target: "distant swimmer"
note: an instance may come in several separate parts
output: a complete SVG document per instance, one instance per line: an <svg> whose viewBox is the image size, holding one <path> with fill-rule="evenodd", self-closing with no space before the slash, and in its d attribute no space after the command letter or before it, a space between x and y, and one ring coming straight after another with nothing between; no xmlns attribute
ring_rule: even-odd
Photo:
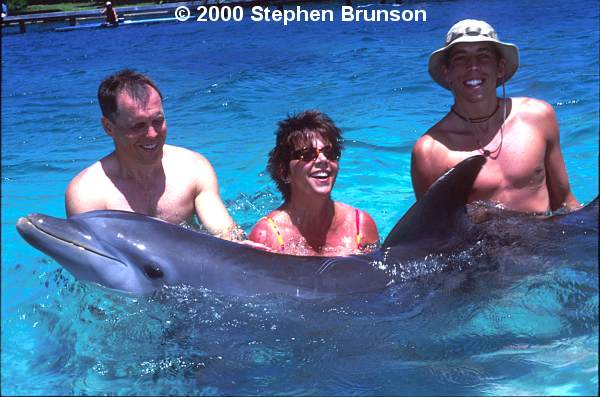
<svg viewBox="0 0 600 397"><path fill-rule="evenodd" d="M369 252L378 246L379 236L375 223L368 213L340 202L332 201L331 194L337 177L342 147L341 132L326 115L318 111L306 111L281 121L276 134L276 144L269 154L268 167L270 174L284 198L284 204L257 222L249 236L250 240L263 244L277 252L296 255L319 256L345 255Z"/></svg>
<svg viewBox="0 0 600 397"><path fill-rule="evenodd" d="M108 25L113 26L117 26L118 24L118 15L116 10L113 6L110 0L105 3L105 7L101 14L106 14L106 20L105 24Z"/></svg>
<svg viewBox="0 0 600 397"><path fill-rule="evenodd" d="M446 115L417 141L412 150L411 169L413 188L418 200L435 180L464 159L477 154L487 156L487 161L477 178L468 201L489 200L499 203L501 207L522 212L539 212L544 213L562 208L570 211L581 206L572 193L559 142L559 128L554 110L551 105L541 100L530 98L505 98L505 84L515 73L519 65L519 53L516 45L499 41L496 31L487 22L467 19L455 24L448 32L444 46L431 54L428 69L432 79L454 95L454 103ZM503 96L498 98L495 90L502 85Z"/></svg>

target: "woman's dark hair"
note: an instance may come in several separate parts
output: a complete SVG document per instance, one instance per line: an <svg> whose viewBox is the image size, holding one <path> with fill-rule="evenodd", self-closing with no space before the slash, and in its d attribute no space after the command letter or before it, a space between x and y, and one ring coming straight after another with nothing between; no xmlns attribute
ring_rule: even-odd
<svg viewBox="0 0 600 397"><path fill-rule="evenodd" d="M276 183L283 196L285 201L289 200L291 193L290 185L285 183L289 170L289 164L291 160L292 153L296 150L312 146L313 140L317 137L323 140L325 144L331 144L334 151L341 154L343 147L342 133L328 116L317 110L308 110L288 117L278 123L278 128L276 132L276 146L269 152L269 156L267 168L272 178Z"/></svg>

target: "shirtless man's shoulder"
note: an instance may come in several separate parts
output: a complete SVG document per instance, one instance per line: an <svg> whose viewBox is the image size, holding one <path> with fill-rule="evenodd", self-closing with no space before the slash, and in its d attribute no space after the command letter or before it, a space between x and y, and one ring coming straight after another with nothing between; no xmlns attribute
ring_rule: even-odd
<svg viewBox="0 0 600 397"><path fill-rule="evenodd" d="M164 146L163 165L167 177L181 182L182 179L187 180L192 180L201 187L206 177L214 175L214 170L211 164L204 156L199 153L182 147L166 145Z"/></svg>
<svg viewBox="0 0 600 397"><path fill-rule="evenodd" d="M201 154L192 150L182 147L170 145L165 144L163 148L164 153L163 164L165 161L179 166L186 166L194 165L204 167L209 167L212 169L210 162Z"/></svg>
<svg viewBox="0 0 600 397"><path fill-rule="evenodd" d="M544 138L550 140L558 138L559 130L554 108L547 102L539 99L524 97L513 98L513 106L515 110L515 118L531 126L535 127L536 132L542 134Z"/></svg>
<svg viewBox="0 0 600 397"><path fill-rule="evenodd" d="M104 195L111 184L110 178L107 172L111 173L110 169L114 168L115 154L112 153L95 162L83 170L72 179L66 190L66 211L69 216L74 214L96 209L106 209L106 199Z"/></svg>
<svg viewBox="0 0 600 397"><path fill-rule="evenodd" d="M527 112L531 114L543 115L554 114L554 110L552 106L547 102L543 100L529 97L512 97L511 99L515 108L519 109L519 112Z"/></svg>
<svg viewBox="0 0 600 397"><path fill-rule="evenodd" d="M413 186L419 198L435 180L453 165L449 164L451 152L449 148L454 140L452 128L447 121L447 117L445 117L433 126L419 138L413 147L411 155L411 173L413 181Z"/></svg>

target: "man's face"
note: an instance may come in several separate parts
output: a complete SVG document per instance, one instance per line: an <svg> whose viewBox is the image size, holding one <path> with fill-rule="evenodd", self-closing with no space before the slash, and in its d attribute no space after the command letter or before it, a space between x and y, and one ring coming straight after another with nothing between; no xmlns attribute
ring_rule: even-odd
<svg viewBox="0 0 600 397"><path fill-rule="evenodd" d="M470 102L476 102L490 95L495 98L496 87L498 80L504 76L504 71L505 59L500 59L492 43L481 42L479 43L460 43L452 47L449 54L447 64L444 70L445 76L451 89L456 97L460 97Z"/></svg>
<svg viewBox="0 0 600 397"><path fill-rule="evenodd" d="M118 153L135 163L146 164L154 163L162 159L162 151L166 137L166 122L160 96L152 87L148 87L148 100L144 104L132 98L124 91L117 95L117 111L112 121L103 117L102 122L106 132L113 138Z"/></svg>

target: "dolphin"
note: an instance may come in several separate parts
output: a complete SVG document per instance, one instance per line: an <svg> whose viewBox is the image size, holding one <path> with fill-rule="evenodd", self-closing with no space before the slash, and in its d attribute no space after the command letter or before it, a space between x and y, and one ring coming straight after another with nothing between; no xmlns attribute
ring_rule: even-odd
<svg viewBox="0 0 600 397"><path fill-rule="evenodd" d="M79 214L66 219L62 219L40 214L32 214L18 220L17 228L22 237L33 246L53 258L78 279L97 283L112 289L144 295L165 285L184 284L236 295L251 295L263 293L280 293L302 297L315 297L380 290L395 282L387 268L390 263L418 257L444 246L451 245L456 236L466 233L469 225L465 218L464 206L474 180L485 161L483 157L477 156L466 160L443 175L397 224L379 249L369 254L338 257L295 256L263 251L184 228L158 219L130 212L101 210Z"/></svg>
<svg viewBox="0 0 600 397"><path fill-rule="evenodd" d="M136 294L148 294L166 285L186 285L205 288L218 293L246 296L271 293L307 298L333 297L343 294L363 293L381 290L401 280L402 266L432 253L441 253L455 250L476 239L481 231L467 218L465 205L473 183L485 161L484 156L473 156L460 163L438 179L420 200L413 205L394 227L379 249L368 254L337 257L294 256L264 251L197 232L154 218L130 212L101 210L84 213L63 219L40 214L32 214L17 220L17 230L28 243L53 258L78 279L99 284L110 289Z"/></svg>

